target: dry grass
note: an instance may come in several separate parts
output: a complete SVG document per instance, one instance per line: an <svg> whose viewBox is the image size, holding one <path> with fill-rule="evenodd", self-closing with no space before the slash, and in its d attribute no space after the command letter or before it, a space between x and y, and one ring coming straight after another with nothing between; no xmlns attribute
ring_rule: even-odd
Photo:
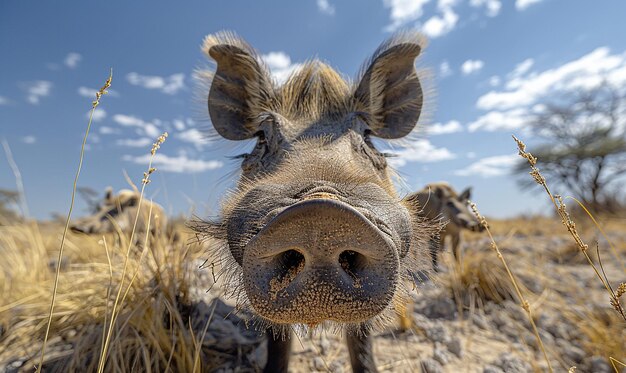
<svg viewBox="0 0 626 373"><path fill-rule="evenodd" d="M497 256L493 255L491 249L477 245L469 247L464 254L462 262L454 264L446 276L441 279L443 283L454 295L456 299L462 303L464 307L482 307L488 302L502 303L507 300L515 301L516 297L516 293L515 288L511 282L502 280L508 277L506 270ZM522 284L518 285L526 295L531 292Z"/></svg>
<svg viewBox="0 0 626 373"><path fill-rule="evenodd" d="M68 268L60 272L56 306L50 329L51 338L43 366L46 371L96 370L103 343L103 333L108 326L115 295L111 290L133 280L127 291L125 302L120 304L118 319L113 330L105 370L117 372L156 370L191 371L205 370L216 360L211 358L210 351L197 352L202 330L190 324L186 311L189 306L189 278L194 273L192 263L203 255L201 247L183 242L172 243L163 235L149 247L134 247L127 261L125 244L129 237L118 237L119 244L105 245L105 239L69 235L68 248L73 246L74 240L81 243L82 256L91 261L70 264ZM0 324L4 331L0 339L0 367L14 358L23 357L31 358L29 366L36 364L35 356L39 353L45 332L50 290L55 276L48 264L50 257L44 243L49 237L42 236L37 226L33 224L10 227L1 227L0 242L4 250L4 260L0 262ZM123 266L126 260L129 269L124 275ZM68 345L73 346L71 350L64 349Z"/></svg>
<svg viewBox="0 0 626 373"><path fill-rule="evenodd" d="M577 330L580 334L579 338L585 351L592 356L607 356L622 360L626 357L625 345L626 339L626 328L619 315L612 310L608 308L587 305L583 310L576 312L569 311L565 312L566 317L575 325Z"/></svg>

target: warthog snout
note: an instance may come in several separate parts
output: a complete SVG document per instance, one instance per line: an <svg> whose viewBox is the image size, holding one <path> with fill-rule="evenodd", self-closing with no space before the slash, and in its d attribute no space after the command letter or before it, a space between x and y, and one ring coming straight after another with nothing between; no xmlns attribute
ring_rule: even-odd
<svg viewBox="0 0 626 373"><path fill-rule="evenodd" d="M468 229L473 232L482 232L484 231L484 227L478 222L475 221L468 224Z"/></svg>
<svg viewBox="0 0 626 373"><path fill-rule="evenodd" d="M393 295L397 279L399 260L391 234L387 228L376 223L348 204L334 199L312 198L297 203L284 209L268 222L246 247L243 259L244 285L252 306L261 316L276 322L316 324L325 320L332 320L340 322L360 322L372 318L387 307Z"/></svg>
<svg viewBox="0 0 626 373"><path fill-rule="evenodd" d="M73 232L78 233L83 233L87 234L94 233L94 229L95 227L84 224L81 224L77 223L75 224L69 226L71 227L69 227Z"/></svg>

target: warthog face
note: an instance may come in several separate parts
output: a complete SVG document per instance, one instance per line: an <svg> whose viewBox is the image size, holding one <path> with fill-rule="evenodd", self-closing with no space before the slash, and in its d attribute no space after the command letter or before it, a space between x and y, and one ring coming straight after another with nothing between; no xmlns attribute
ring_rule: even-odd
<svg viewBox="0 0 626 373"><path fill-rule="evenodd" d="M471 197L471 188L466 188L462 193L458 194L451 185L445 182L438 182L426 185L421 191L412 194L409 198L416 201L421 207L419 214L430 219L442 220L446 225L444 231L458 231L461 229L466 229L477 232L483 231L483 228L477 218L470 210L468 202Z"/></svg>
<svg viewBox="0 0 626 373"><path fill-rule="evenodd" d="M256 145L250 153L242 155L242 175L235 190L225 199L219 221L199 225L197 229L223 241L228 253L222 258L232 262L226 268L240 284L240 300L271 325L298 324L315 325L324 321L334 321L342 325L363 326L393 315L393 301L402 296L400 277L407 275L407 269L425 268L426 227L416 219L417 205L397 197L384 155L372 144L372 138L397 139L408 135L416 125L422 108L423 96L414 61L422 49L421 39L415 35L400 35L383 44L368 62L356 84L349 84L327 65L318 61L307 62L281 86L276 85L258 55L243 41L227 32L207 37L203 49L218 65L211 77L208 107L212 123L218 134L229 140L255 139Z"/></svg>
<svg viewBox="0 0 626 373"><path fill-rule="evenodd" d="M471 188L466 188L461 194L457 194L451 187L446 188L440 187L435 190L437 197L441 199L442 209L442 214L445 219L449 220L449 224L453 224L460 228L476 232L482 232L484 229L477 217L472 213L469 207L469 200L471 197Z"/></svg>
<svg viewBox="0 0 626 373"><path fill-rule="evenodd" d="M121 190L118 194L114 195L111 189L107 189L103 200L98 204L97 211L92 215L79 219L70 225L70 229L75 232L94 234L100 234L114 232L118 229L125 233L130 233L133 227L139 205L140 197L139 193L129 190ZM136 232L146 232L146 230L151 210L152 216L149 223L151 232L155 232L163 228L167 222L162 208L158 205L149 201L143 200L141 203L140 213L137 221Z"/></svg>

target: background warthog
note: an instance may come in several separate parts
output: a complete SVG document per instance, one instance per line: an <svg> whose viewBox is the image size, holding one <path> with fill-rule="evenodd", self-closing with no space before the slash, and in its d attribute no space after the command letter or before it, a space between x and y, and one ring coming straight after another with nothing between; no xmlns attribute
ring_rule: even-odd
<svg viewBox="0 0 626 373"><path fill-rule="evenodd" d="M368 337L372 327L394 319L395 305L403 303L408 291L403 285L409 271L428 268L426 242L431 224L421 223L415 203L399 198L393 185L385 157L372 143L372 138L395 139L406 137L414 128L422 110L423 93L414 62L424 44L417 34L401 34L382 44L366 64L356 84L350 84L326 64L313 59L298 70L281 86L276 85L258 55L248 44L228 32L206 37L204 50L217 64L216 72L206 75L211 79L208 106L212 124L219 135L230 140L256 139L256 145L250 153L242 156L242 176L235 190L224 200L220 220L197 225L197 230L221 241L224 249L217 253L222 267L230 273L240 305L249 307L258 317L258 326L274 330L269 340L267 371L287 371L290 347L290 332L293 325L312 327L324 322L347 330L352 367L356 371L376 371Z"/></svg>
<svg viewBox="0 0 626 373"><path fill-rule="evenodd" d="M152 215L150 219L149 226L150 231L153 235L157 233L163 232L167 224L167 218L161 206L157 204L143 199L139 205L140 197L139 193L129 190L120 190L115 196L111 188L107 188L104 198L98 205L95 212L91 215L77 220L70 227L74 232L89 233L96 233L100 234L104 233L115 232L118 228L122 233L130 234L132 230L139 206L141 206L135 232L135 238L141 237L138 233L147 231L150 214L150 210Z"/></svg>
<svg viewBox="0 0 626 373"><path fill-rule="evenodd" d="M447 237L451 237L451 245L454 256L458 261L459 257L459 247L461 236L461 231L465 229L476 232L484 231L484 229L476 217L469 209L468 202L471 197L471 188L467 188L459 195L448 183L442 182L428 184L424 189L407 197L416 201L420 207L419 215L432 220L438 219L445 225L439 233L438 239L432 239L430 243L430 248L433 270L438 271L438 252L444 250L445 241Z"/></svg>

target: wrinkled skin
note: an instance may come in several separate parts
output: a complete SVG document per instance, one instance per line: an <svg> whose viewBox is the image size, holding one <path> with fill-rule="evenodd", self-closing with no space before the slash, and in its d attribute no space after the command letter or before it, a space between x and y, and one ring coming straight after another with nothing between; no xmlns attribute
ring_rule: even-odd
<svg viewBox="0 0 626 373"><path fill-rule="evenodd" d="M411 195L408 198L415 200L421 207L420 215L432 220L439 219L445 224L444 228L440 231L438 239L431 240L430 245L432 264L434 270L438 272L438 252L444 250L445 241L447 237L451 237L451 246L454 256L458 261L460 257L459 248L462 230L468 230L474 232L481 232L485 229L480 223L476 216L470 211L468 202L471 197L471 189L467 188L459 195L448 183L433 183L428 185L422 190Z"/></svg>
<svg viewBox="0 0 626 373"><path fill-rule="evenodd" d="M98 205L97 210L91 215L77 220L70 225L71 230L78 233L97 234L101 234L114 232L118 229L125 234L131 234L139 206L140 194L130 190L122 190L117 194L114 195L111 188L106 190L104 198ZM145 233L149 224L150 231L153 235L159 232L163 232L167 224L167 219L162 207L155 203L145 200L141 200L141 207L135 231L135 236L139 238L141 233Z"/></svg>
<svg viewBox="0 0 626 373"><path fill-rule="evenodd" d="M422 49L422 41L417 35L401 34L383 44L366 64L362 76L352 86L324 62L312 61L293 74L282 86L277 86L253 49L231 33L208 36L203 49L218 67L209 76L208 108L212 124L219 135L230 140L255 139L256 145L250 153L242 155L242 175L234 191L224 200L220 217L215 221L196 224L198 232L222 243L223 250L214 253L232 280L240 305L249 307L258 318L260 326L274 331L269 338L267 372L287 371L292 328L314 327L322 323L346 330L353 371L376 371L369 338L371 329L393 319L396 305L403 303L408 290L403 287L409 271L425 269L427 261L426 243L430 226L417 216L418 207L412 200L402 199L397 195L385 157L372 143L372 138L399 139L409 134L416 126L422 107L422 88L413 62Z"/></svg>

